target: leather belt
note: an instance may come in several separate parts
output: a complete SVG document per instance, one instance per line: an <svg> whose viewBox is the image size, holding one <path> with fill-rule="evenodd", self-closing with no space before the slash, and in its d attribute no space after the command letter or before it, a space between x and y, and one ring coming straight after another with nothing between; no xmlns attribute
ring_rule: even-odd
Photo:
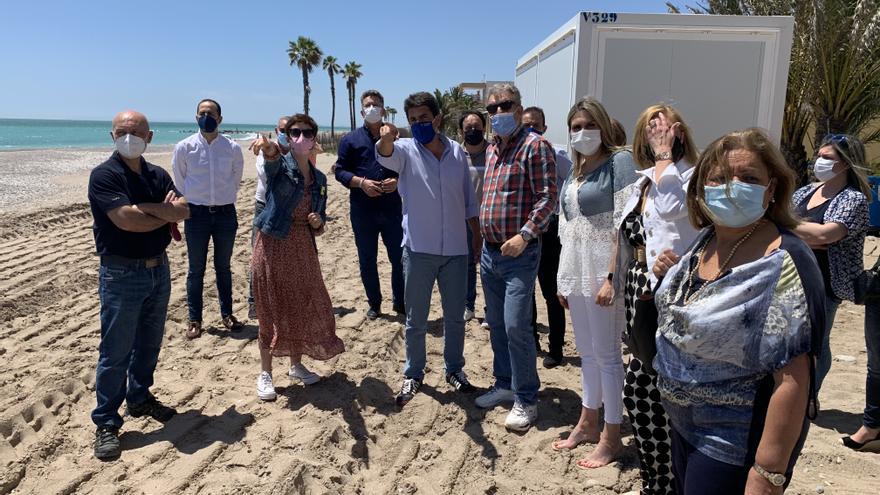
<svg viewBox="0 0 880 495"><path fill-rule="evenodd" d="M167 254L163 252L161 255L149 258L132 258L116 255L101 255L101 265L103 266L133 268L154 268L159 266L168 264L168 259Z"/></svg>
<svg viewBox="0 0 880 495"><path fill-rule="evenodd" d="M216 213L233 212L235 211L235 204L217 205L211 206L203 205L189 204L190 209L202 210L212 214Z"/></svg>

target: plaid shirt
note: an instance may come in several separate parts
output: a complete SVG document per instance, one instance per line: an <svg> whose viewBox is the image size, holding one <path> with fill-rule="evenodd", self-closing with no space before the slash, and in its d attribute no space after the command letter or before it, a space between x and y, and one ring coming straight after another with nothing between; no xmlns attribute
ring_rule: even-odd
<svg viewBox="0 0 880 495"><path fill-rule="evenodd" d="M521 127L511 139L506 148L502 149L500 138L488 147L486 153L486 163L480 219L482 236L487 242L502 243L523 231L535 237L545 232L557 203L557 189L555 152L551 144L539 135L528 132L527 128Z"/></svg>

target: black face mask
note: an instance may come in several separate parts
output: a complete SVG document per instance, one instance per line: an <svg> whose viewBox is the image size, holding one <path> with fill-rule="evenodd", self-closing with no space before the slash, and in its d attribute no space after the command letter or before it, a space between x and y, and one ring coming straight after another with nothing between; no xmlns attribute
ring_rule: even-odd
<svg viewBox="0 0 880 495"><path fill-rule="evenodd" d="M683 158L685 154L684 144L682 142L677 136L673 143L671 153L673 162L677 162ZM652 148L648 144L644 145L644 150L647 157L652 161L654 161L654 154Z"/></svg>
<svg viewBox="0 0 880 495"><path fill-rule="evenodd" d="M472 146L475 146L483 142L484 138L482 130L476 129L470 129L464 132L464 137L465 143Z"/></svg>

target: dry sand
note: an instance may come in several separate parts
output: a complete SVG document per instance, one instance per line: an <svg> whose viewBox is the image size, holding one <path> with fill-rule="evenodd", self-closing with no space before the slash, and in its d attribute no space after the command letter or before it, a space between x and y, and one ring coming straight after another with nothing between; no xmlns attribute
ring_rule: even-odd
<svg viewBox="0 0 880 495"><path fill-rule="evenodd" d="M345 189L331 179L328 232L317 240L323 271L337 316L338 332L348 351L326 363L306 362L327 378L308 389L287 379L285 361L275 360L279 400L267 404L256 399L255 381L259 366L255 326L251 324L239 335L220 330L213 273L206 275L205 335L192 342L184 338L186 254L182 242L169 248L173 281L165 343L155 377L154 393L180 413L165 426L151 420L128 418L121 432L122 458L107 464L92 458L93 425L88 416L95 403L93 384L99 334L97 271L88 205L84 202L87 172L47 179L40 189L54 192L39 203L28 202L29 210L0 213L0 399L0 493L286 493L442 494L475 493L622 493L638 489L638 463L627 425L626 452L618 463L588 472L574 465L592 447L584 446L569 454L552 451L550 443L568 432L578 416L580 385L578 358L568 357L565 365L549 371L538 366L542 383L539 424L524 435L509 433L501 426L507 410L480 411L470 397L455 395L443 381L441 324L437 294L430 317L428 373L421 393L400 412L393 404L404 357L402 323L398 318L364 319L366 303L359 277ZM839 435L857 429L864 401L865 357L861 307L843 304L832 339L836 359L821 398L824 410L811 430L790 493L865 494L880 491L880 455L851 453L839 444ZM253 157L248 156L239 203L240 226L233 260L235 313L246 316L247 270L254 187ZM490 385L492 356L487 332L473 321L467 325L466 369L476 385ZM389 263L379 255L384 291L389 294ZM170 153L150 153L149 160L169 168ZM45 153L20 152L19 161L36 160ZM564 354L575 355L570 329ZM333 157L322 156L319 167L328 171ZM873 240L867 249L872 258L880 253ZM107 153L95 153L95 164ZM543 308L538 321L547 321Z"/></svg>

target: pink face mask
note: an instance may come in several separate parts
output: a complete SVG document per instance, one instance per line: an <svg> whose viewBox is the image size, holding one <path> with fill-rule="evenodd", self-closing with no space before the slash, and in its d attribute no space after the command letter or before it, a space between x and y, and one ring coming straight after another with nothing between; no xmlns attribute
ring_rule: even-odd
<svg viewBox="0 0 880 495"><path fill-rule="evenodd" d="M297 138L291 141L291 148L295 154L303 155L309 152L314 146L315 142L314 138L308 139L301 135Z"/></svg>

